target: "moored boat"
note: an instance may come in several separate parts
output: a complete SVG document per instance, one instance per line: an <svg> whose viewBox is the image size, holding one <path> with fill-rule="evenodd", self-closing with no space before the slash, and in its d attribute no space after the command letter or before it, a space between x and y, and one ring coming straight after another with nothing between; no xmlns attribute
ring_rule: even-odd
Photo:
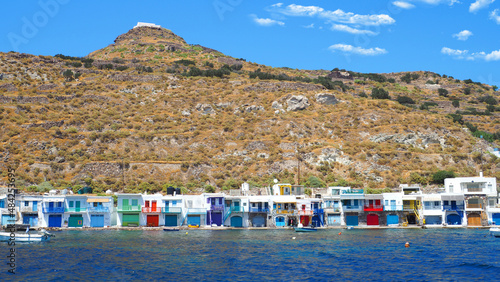
<svg viewBox="0 0 500 282"><path fill-rule="evenodd" d="M51 234L44 230L43 230L36 234L28 232L24 233L20 233L16 232L15 233L7 232L0 232L0 241L4 241L14 240L18 242L34 242L47 241L51 239L49 238L55 236Z"/></svg>
<svg viewBox="0 0 500 282"><path fill-rule="evenodd" d="M311 227L294 227L295 232L312 232L317 231L317 228Z"/></svg>
<svg viewBox="0 0 500 282"><path fill-rule="evenodd" d="M198 228L201 226L197 225L193 225L189 224L188 227L191 228Z"/></svg>
<svg viewBox="0 0 500 282"><path fill-rule="evenodd" d="M164 231L178 231L181 229L177 228L163 228Z"/></svg>
<svg viewBox="0 0 500 282"><path fill-rule="evenodd" d="M489 231L491 235L496 236L494 237L500 238L500 228L498 227L491 227Z"/></svg>

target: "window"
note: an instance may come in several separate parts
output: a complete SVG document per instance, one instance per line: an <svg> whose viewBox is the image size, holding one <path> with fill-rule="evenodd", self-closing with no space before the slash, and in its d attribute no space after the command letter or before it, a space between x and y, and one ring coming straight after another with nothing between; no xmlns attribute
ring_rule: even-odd
<svg viewBox="0 0 500 282"><path fill-rule="evenodd" d="M358 199L355 199L353 205L354 206L358 206Z"/></svg>
<svg viewBox="0 0 500 282"><path fill-rule="evenodd" d="M165 208L166 207L170 206L169 205L169 201L164 201Z"/></svg>
<svg viewBox="0 0 500 282"><path fill-rule="evenodd" d="M439 207L440 205L440 201L434 201L434 205L435 207Z"/></svg>
<svg viewBox="0 0 500 282"><path fill-rule="evenodd" d="M443 205L449 205L448 202L449 201L443 201Z"/></svg>
<svg viewBox="0 0 500 282"><path fill-rule="evenodd" d="M223 201L223 199L221 198L219 198L219 205L222 205Z"/></svg>
<svg viewBox="0 0 500 282"><path fill-rule="evenodd" d="M74 201L69 201L69 206L70 208L74 207Z"/></svg>
<svg viewBox="0 0 500 282"><path fill-rule="evenodd" d="M177 205L177 201L173 200L175 201L172 201L172 206L176 206Z"/></svg>
<svg viewBox="0 0 500 282"><path fill-rule="evenodd" d="M5 208L5 201L4 200L0 200L0 208Z"/></svg>
<svg viewBox="0 0 500 282"><path fill-rule="evenodd" d="M431 204L431 202L425 201L424 204L425 208L430 208Z"/></svg>
<svg viewBox="0 0 500 282"><path fill-rule="evenodd" d="M138 204L138 199L132 199L131 203L133 203L130 205L134 206L137 206Z"/></svg>
<svg viewBox="0 0 500 282"><path fill-rule="evenodd" d="M29 206L29 201L24 201L24 206L27 207Z"/></svg>

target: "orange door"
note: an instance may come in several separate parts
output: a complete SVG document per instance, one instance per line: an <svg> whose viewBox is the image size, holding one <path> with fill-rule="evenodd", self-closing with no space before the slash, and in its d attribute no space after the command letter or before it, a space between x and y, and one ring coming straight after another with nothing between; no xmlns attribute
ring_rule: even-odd
<svg viewBox="0 0 500 282"><path fill-rule="evenodd" d="M156 212L157 204L157 202L156 201L152 201L152 212Z"/></svg>

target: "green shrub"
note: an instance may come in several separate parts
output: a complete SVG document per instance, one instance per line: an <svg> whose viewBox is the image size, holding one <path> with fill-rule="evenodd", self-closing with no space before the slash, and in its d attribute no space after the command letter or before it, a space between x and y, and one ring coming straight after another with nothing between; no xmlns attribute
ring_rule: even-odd
<svg viewBox="0 0 500 282"><path fill-rule="evenodd" d="M405 96L398 96L397 101L398 102L401 104L415 104L415 102L412 98Z"/></svg>
<svg viewBox="0 0 500 282"><path fill-rule="evenodd" d="M437 184L444 184L444 180L447 178L453 178L455 177L455 173L451 171L448 171L442 170L437 172L432 175L432 183Z"/></svg>
<svg viewBox="0 0 500 282"><path fill-rule="evenodd" d="M372 99L390 99L389 93L385 90L385 89L376 87L372 89L372 91L371 95Z"/></svg>
<svg viewBox="0 0 500 282"><path fill-rule="evenodd" d="M439 88L438 91L439 96L447 97L449 92L447 92L449 91L443 88Z"/></svg>

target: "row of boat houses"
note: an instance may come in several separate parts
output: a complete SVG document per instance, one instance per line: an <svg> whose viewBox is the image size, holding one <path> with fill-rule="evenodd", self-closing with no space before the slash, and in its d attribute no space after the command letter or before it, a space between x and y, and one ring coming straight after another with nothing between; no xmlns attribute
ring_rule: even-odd
<svg viewBox="0 0 500 282"><path fill-rule="evenodd" d="M162 226L177 227L186 225L208 227L216 226L239 227L286 227L299 225L320 227L345 226L396 226L419 225L450 226L477 226L500 225L500 206L495 177L465 177L445 179L443 192L425 195L419 185L400 185L399 190L391 193L373 194L365 194L363 189L355 189L348 187L329 187L323 193L306 196L302 186L286 184L276 184L269 189L268 195L250 195L244 186L239 194L205 193L199 195L161 194L134 194L116 193L115 195L99 196L87 194L45 195L16 194L15 218L11 217L7 205L7 195L0 195L1 224L28 224L32 227L140 227L153 227Z"/></svg>

